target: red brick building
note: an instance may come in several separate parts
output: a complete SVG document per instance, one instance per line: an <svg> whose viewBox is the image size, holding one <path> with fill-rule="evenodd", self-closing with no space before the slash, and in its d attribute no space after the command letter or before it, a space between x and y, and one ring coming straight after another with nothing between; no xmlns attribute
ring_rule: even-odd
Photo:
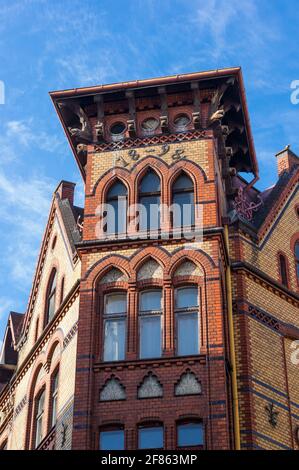
<svg viewBox="0 0 299 470"><path fill-rule="evenodd" d="M10 313L0 367L1 394L0 448L111 449L164 448L221 449L299 449L299 361L297 352L299 336L299 201L298 194L299 158L287 147L277 154L278 182L262 193L254 187L258 177L258 167L251 131L241 70L234 68L55 92L50 94L85 182L85 211L73 205L74 184L63 181L55 191L27 310L24 316Z"/></svg>

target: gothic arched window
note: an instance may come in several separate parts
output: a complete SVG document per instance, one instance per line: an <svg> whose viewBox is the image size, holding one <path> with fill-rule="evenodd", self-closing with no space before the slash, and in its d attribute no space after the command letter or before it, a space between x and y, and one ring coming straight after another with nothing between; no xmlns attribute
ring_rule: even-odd
<svg viewBox="0 0 299 470"><path fill-rule="evenodd" d="M125 234L127 226L127 188L121 181L117 180L111 187L107 193L106 200L106 226L104 230L109 234L117 234L121 233Z"/></svg>
<svg viewBox="0 0 299 470"><path fill-rule="evenodd" d="M119 361L125 359L126 335L126 326L127 304L127 294L122 292L115 292L110 294L105 295L104 300L104 361L110 362L111 361Z"/></svg>
<svg viewBox="0 0 299 470"><path fill-rule="evenodd" d="M143 231L152 230L156 230L160 228L160 210L161 188L161 184L160 179L156 173L152 170L148 170L142 179L139 188L139 202L140 206L139 217L139 229Z"/></svg>
<svg viewBox="0 0 299 470"><path fill-rule="evenodd" d="M57 278L57 272L55 268L52 271L48 285L47 292L46 307L45 324L48 324L52 319L55 313L56 294Z"/></svg>
<svg viewBox="0 0 299 470"><path fill-rule="evenodd" d="M287 263L286 258L283 254L279 254L279 264L280 276L282 284L287 287L288 285L288 280Z"/></svg>
<svg viewBox="0 0 299 470"><path fill-rule="evenodd" d="M161 357L162 351L162 293L162 289L157 289L153 290L147 290L140 293L139 302L139 314L140 336L140 358L150 358Z"/></svg>
<svg viewBox="0 0 299 470"><path fill-rule="evenodd" d="M195 220L194 207L194 186L191 178L184 173L181 173L174 183L172 187L172 200L173 222L173 227L177 227L188 226L193 225Z"/></svg>
<svg viewBox="0 0 299 470"><path fill-rule="evenodd" d="M295 244L295 262L296 266L297 282L299 286L299 239Z"/></svg>

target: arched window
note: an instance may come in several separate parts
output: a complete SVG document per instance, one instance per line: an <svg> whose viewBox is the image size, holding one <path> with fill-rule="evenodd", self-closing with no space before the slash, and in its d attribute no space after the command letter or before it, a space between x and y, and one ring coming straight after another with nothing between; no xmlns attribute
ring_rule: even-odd
<svg viewBox="0 0 299 470"><path fill-rule="evenodd" d="M57 272L55 268L52 271L48 285L47 293L46 306L46 314L45 316L46 320L45 324L48 324L52 319L55 313L56 294L57 276Z"/></svg>
<svg viewBox="0 0 299 470"><path fill-rule="evenodd" d="M295 244L295 260L296 268L297 280L298 285L299 283L299 239Z"/></svg>
<svg viewBox="0 0 299 470"><path fill-rule="evenodd" d="M61 282L60 297L60 305L63 301L64 299L64 289L65 281L65 277L63 277Z"/></svg>
<svg viewBox="0 0 299 470"><path fill-rule="evenodd" d="M288 277L287 266L287 262L285 257L283 254L279 254L279 266L281 281L284 286L288 287Z"/></svg>
<svg viewBox="0 0 299 470"><path fill-rule="evenodd" d="M160 178L158 176L154 171L148 170L142 179L139 188L139 202L140 206L139 217L139 229L143 231L150 230L156 230L160 228L160 210L161 188Z"/></svg>
<svg viewBox="0 0 299 470"><path fill-rule="evenodd" d="M104 300L104 361L119 361L125 359L126 333L127 298L126 293L113 293L105 295Z"/></svg>
<svg viewBox="0 0 299 470"><path fill-rule="evenodd" d="M127 227L127 188L121 181L117 180L111 187L107 193L106 202L106 225L103 230L109 234L117 234L121 233L125 235Z"/></svg>
<svg viewBox="0 0 299 470"><path fill-rule="evenodd" d="M50 408L51 416L50 423L50 429L55 426L57 418L57 412L58 392L59 372L59 368L56 368L56 369L52 375L51 380L51 387Z"/></svg>
<svg viewBox="0 0 299 470"><path fill-rule="evenodd" d="M37 448L41 442L44 436L43 431L44 423L45 401L45 389L43 389L37 396L35 400L35 414L34 418L35 440L35 448Z"/></svg>
<svg viewBox="0 0 299 470"><path fill-rule="evenodd" d="M162 324L161 320L162 316L162 289L156 289L141 292L139 300L139 315L140 337L140 358L152 358L161 357L162 353Z"/></svg>
<svg viewBox="0 0 299 470"><path fill-rule="evenodd" d="M181 173L174 183L172 187L172 205L173 223L173 227L177 227L188 226L193 225L195 221L194 206L194 186L191 178L184 173Z"/></svg>
<svg viewBox="0 0 299 470"><path fill-rule="evenodd" d="M175 304L176 326L176 345L177 355L182 356L199 354L199 311L198 288L194 286L189 286L185 287L180 287L175 290Z"/></svg>

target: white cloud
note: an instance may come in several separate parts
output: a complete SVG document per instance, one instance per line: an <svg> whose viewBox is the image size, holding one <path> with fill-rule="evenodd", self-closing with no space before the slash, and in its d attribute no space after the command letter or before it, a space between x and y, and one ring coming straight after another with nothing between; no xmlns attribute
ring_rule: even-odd
<svg viewBox="0 0 299 470"><path fill-rule="evenodd" d="M36 125L34 130L34 120L30 118L26 120L14 120L6 122L6 137L9 142L11 139L15 139L22 145L28 148L30 145L34 145L37 148L50 152L56 151L61 146L62 142L56 135L51 135L41 130L35 131L40 127Z"/></svg>
<svg viewBox="0 0 299 470"><path fill-rule="evenodd" d="M0 299L0 320L7 316L8 312L12 309L13 303L13 301L12 300L1 296Z"/></svg>

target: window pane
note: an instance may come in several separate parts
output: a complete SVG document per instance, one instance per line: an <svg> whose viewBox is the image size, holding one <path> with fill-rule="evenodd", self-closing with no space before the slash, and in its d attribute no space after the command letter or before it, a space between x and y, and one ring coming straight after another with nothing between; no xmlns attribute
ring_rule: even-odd
<svg viewBox="0 0 299 470"><path fill-rule="evenodd" d="M152 449L163 448L163 428L161 427L148 427L146 428L140 428L139 431L139 448L142 449Z"/></svg>
<svg viewBox="0 0 299 470"><path fill-rule="evenodd" d="M124 431L122 430L112 430L114 431L109 431L101 432L100 435L100 449L103 450L123 450L125 449L124 442Z"/></svg>
<svg viewBox="0 0 299 470"><path fill-rule="evenodd" d="M203 428L202 423L190 423L186 424L183 424L178 426L178 446L186 446L184 447L190 446L203 445Z"/></svg>
<svg viewBox="0 0 299 470"><path fill-rule="evenodd" d="M140 298L140 311L162 310L162 291L160 290L157 290L153 291L146 291L141 293Z"/></svg>
<svg viewBox="0 0 299 470"><path fill-rule="evenodd" d="M173 204L172 208L173 214L173 226L176 227L184 226L193 225L195 221L194 208L194 195L192 191L187 193L182 193L174 194L173 199Z"/></svg>
<svg viewBox="0 0 299 470"><path fill-rule="evenodd" d="M115 182L110 189L107 194L107 201L111 199L112 198L116 198L119 196L126 196L127 194L127 190L125 185L119 181Z"/></svg>
<svg viewBox="0 0 299 470"><path fill-rule="evenodd" d="M142 179L140 186L140 192L143 193L156 192L160 191L160 179L156 173L152 171L148 171L144 177Z"/></svg>
<svg viewBox="0 0 299 470"><path fill-rule="evenodd" d="M297 260L299 260L299 243L297 242L295 246L295 255Z"/></svg>
<svg viewBox="0 0 299 470"><path fill-rule="evenodd" d="M119 197L117 200L107 201L106 207L107 213L107 232L111 234L112 233L126 233L127 209L127 201L125 197Z"/></svg>
<svg viewBox="0 0 299 470"><path fill-rule="evenodd" d="M36 439L35 446L37 447L39 445L42 440L42 417L41 417L37 419L36 424Z"/></svg>
<svg viewBox="0 0 299 470"><path fill-rule="evenodd" d="M193 187L193 183L191 179L184 173L182 173L176 180L174 184L173 185L173 190L191 189L192 191Z"/></svg>
<svg viewBox="0 0 299 470"><path fill-rule="evenodd" d="M198 306L198 291L197 287L187 287L185 288L181 288L176 290L175 303L176 301L176 308L186 308L191 307Z"/></svg>
<svg viewBox="0 0 299 470"><path fill-rule="evenodd" d="M44 410L44 406L45 392L43 392L40 396L38 400L37 413L37 415L40 415Z"/></svg>
<svg viewBox="0 0 299 470"><path fill-rule="evenodd" d="M104 361L114 361L123 360L125 357L125 320L105 320L105 328L104 351Z"/></svg>
<svg viewBox="0 0 299 470"><path fill-rule="evenodd" d="M55 311L55 294L54 294L49 298L48 303L48 321L51 321L52 317L53 318Z"/></svg>
<svg viewBox="0 0 299 470"><path fill-rule="evenodd" d="M140 318L140 358L150 358L161 357L161 316L160 315L153 317L146 317Z"/></svg>
<svg viewBox="0 0 299 470"><path fill-rule="evenodd" d="M139 224L140 230L155 230L160 228L160 196L147 196L145 197L141 197L139 203L140 204L139 211Z"/></svg>
<svg viewBox="0 0 299 470"><path fill-rule="evenodd" d="M110 294L112 295L107 295L105 298L106 302L105 303L105 314L111 314L126 313L127 307L127 298L126 294Z"/></svg>
<svg viewBox="0 0 299 470"><path fill-rule="evenodd" d="M178 355L182 356L186 355L199 354L198 327L198 313L192 313L190 314L182 314L178 315L177 323L178 333Z"/></svg>

